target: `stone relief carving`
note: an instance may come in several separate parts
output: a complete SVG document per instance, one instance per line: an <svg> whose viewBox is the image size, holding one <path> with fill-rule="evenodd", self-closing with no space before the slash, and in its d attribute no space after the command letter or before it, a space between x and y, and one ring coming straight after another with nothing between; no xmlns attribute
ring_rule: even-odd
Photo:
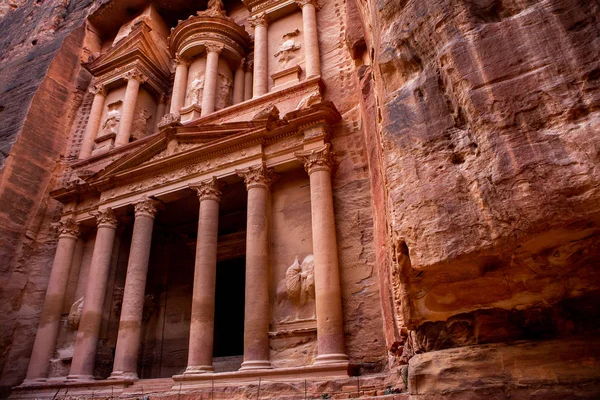
<svg viewBox="0 0 600 400"><path fill-rule="evenodd" d="M216 103L216 109L220 109L225 108L231 105L232 101L233 81L226 76L219 73L218 76L218 85Z"/></svg>
<svg viewBox="0 0 600 400"><path fill-rule="evenodd" d="M148 123L152 115L145 109L141 109L139 113L135 116L132 127L131 136L132 140L137 140L147 136L149 132Z"/></svg>
<svg viewBox="0 0 600 400"><path fill-rule="evenodd" d="M277 304L282 318L281 322L290 322L315 318L315 309L314 305L315 295L314 266L314 259L311 253L300 263L297 255L291 266L287 268L285 278L280 281L277 288Z"/></svg>
<svg viewBox="0 0 600 400"><path fill-rule="evenodd" d="M158 129L162 129L166 127L180 125L181 117L179 113L170 113L165 115L164 115L158 125Z"/></svg>
<svg viewBox="0 0 600 400"><path fill-rule="evenodd" d="M301 100L296 108L296 110L306 109L311 107L312 105L320 103L322 101L322 97L320 93L318 92L313 92Z"/></svg>
<svg viewBox="0 0 600 400"><path fill-rule="evenodd" d="M199 16L205 16L212 17L225 16L226 14L223 3L221 0L209 0L208 2L207 9L204 11L200 11L196 14Z"/></svg>
<svg viewBox="0 0 600 400"><path fill-rule="evenodd" d="M71 307L68 316L67 325L73 330L77 330L79 326L80 321L84 303L84 298L82 297L74 302Z"/></svg>
<svg viewBox="0 0 600 400"><path fill-rule="evenodd" d="M294 53L301 48L301 44L297 42L294 38L298 36L300 32L297 28L296 30L286 33L282 36L283 42L276 53L274 53L274 57L276 57L278 61L284 65L287 65L289 61L295 58Z"/></svg>
<svg viewBox="0 0 600 400"><path fill-rule="evenodd" d="M187 95L186 101L189 105L194 104L200 105L202 100L205 79L204 74L197 73L195 77L190 86L190 89Z"/></svg>
<svg viewBox="0 0 600 400"><path fill-rule="evenodd" d="M121 103L120 101L108 105L108 111L104 120L101 125L101 133L97 136L103 136L111 134L117 135L118 127L120 122L121 114L120 107Z"/></svg>

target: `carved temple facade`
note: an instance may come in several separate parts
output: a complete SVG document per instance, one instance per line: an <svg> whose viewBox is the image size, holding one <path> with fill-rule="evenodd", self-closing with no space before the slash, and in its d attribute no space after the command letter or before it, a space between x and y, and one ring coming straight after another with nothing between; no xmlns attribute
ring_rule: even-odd
<svg viewBox="0 0 600 400"><path fill-rule="evenodd" d="M336 228L336 193L331 174L353 167L344 160L353 144L352 130L344 125L334 97L329 99L321 68L330 68L321 53L317 26L318 6L311 0L246 1L236 5L210 0L208 7L170 27L152 5L123 24L109 40L98 33L98 51L83 65L93 76L90 86L90 107L79 109L85 128L71 137L71 149L76 155L52 197L63 204L57 247L40 321L22 393L53 387L125 387L138 379L171 378L177 387L218 380L260 376L348 376L349 358L346 343L343 285L340 275L340 257L347 268L373 268L358 259L350 262L337 237L347 235ZM376 290L366 302L378 303Z"/></svg>

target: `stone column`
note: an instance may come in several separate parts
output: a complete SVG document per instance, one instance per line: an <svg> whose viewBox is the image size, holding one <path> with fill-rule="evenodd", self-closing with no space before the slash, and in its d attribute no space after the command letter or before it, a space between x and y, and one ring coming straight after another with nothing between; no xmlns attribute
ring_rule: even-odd
<svg viewBox="0 0 600 400"><path fill-rule="evenodd" d="M321 75L320 66L320 57L318 41L317 22L316 13L315 0L296 0L297 4L301 7L302 11L303 26L304 32L304 45L305 59L306 77L308 78Z"/></svg>
<svg viewBox="0 0 600 400"><path fill-rule="evenodd" d="M173 89L171 100L170 113L173 114L179 114L180 110L184 105L187 86L188 74L188 69L190 64L189 60L182 57L178 57L174 80Z"/></svg>
<svg viewBox="0 0 600 400"><path fill-rule="evenodd" d="M107 93L103 85L97 85L91 92L95 94L93 101L87 123L79 156L79 159L84 159L90 157L94 146L94 141L97 136L100 127L102 115L104 109L104 105Z"/></svg>
<svg viewBox="0 0 600 400"><path fill-rule="evenodd" d="M302 161L310 177L311 205L316 305L318 354L314 364L321 364L347 362L348 358L345 352L343 320L335 224L331 180L331 172L332 162L329 143L315 149L296 153L297 157Z"/></svg>
<svg viewBox="0 0 600 400"><path fill-rule="evenodd" d="M163 94L161 96L160 94L159 102L157 106L156 116L155 121L155 132L158 131L158 125L165 113L167 100L167 96Z"/></svg>
<svg viewBox="0 0 600 400"><path fill-rule="evenodd" d="M244 101L244 94L245 74L244 70L245 66L245 59L242 59L238 68L235 72L234 81L233 104L237 104Z"/></svg>
<svg viewBox="0 0 600 400"><path fill-rule="evenodd" d="M201 116L205 116L214 112L218 83L218 71L219 55L223 49L223 45L209 44L205 45L207 54L206 58L205 81L202 99Z"/></svg>
<svg viewBox="0 0 600 400"><path fill-rule="evenodd" d="M268 92L268 43L267 30L268 22L266 13L262 12L249 20L250 25L254 28L255 41L254 46L254 65L253 88L253 97L258 97Z"/></svg>
<svg viewBox="0 0 600 400"><path fill-rule="evenodd" d="M244 88L244 101L252 99L253 81L253 53L248 59L246 63L245 79Z"/></svg>
<svg viewBox="0 0 600 400"><path fill-rule="evenodd" d="M264 163L260 165L236 172L244 178L248 193L246 247L245 317L244 324L244 359L241 370L271 368L270 359L268 330L270 318L269 289L269 268L268 213L270 197L270 185L275 177L272 170L267 169Z"/></svg>
<svg viewBox="0 0 600 400"><path fill-rule="evenodd" d="M87 380L93 378L93 371L105 297L117 225L117 221L111 208L109 208L96 214L97 226L97 233L84 298L84 303L79 325L71 367L69 379Z"/></svg>
<svg viewBox="0 0 600 400"><path fill-rule="evenodd" d="M115 146L122 146L128 144L131 133L139 90L140 84L146 81L146 78L140 73L136 71L129 71L124 76L127 80L127 85L121 113L121 118L115 142Z"/></svg>
<svg viewBox="0 0 600 400"><path fill-rule="evenodd" d="M141 340L142 320L147 275L151 246L154 221L157 212L162 206L161 202L145 198L135 204L135 218L126 277L123 296L113 369L110 379L117 379L138 380L137 363Z"/></svg>
<svg viewBox="0 0 600 400"><path fill-rule="evenodd" d="M46 292L44 303L29 365L25 382L32 381L43 381L48 377L49 361L54 352L60 325L62 311L71 267L79 233L79 226L74 220L68 219L60 222L57 248Z"/></svg>
<svg viewBox="0 0 600 400"><path fill-rule="evenodd" d="M212 363L213 355L214 329L215 297L218 231L219 205L221 194L217 180L215 178L189 187L196 191L200 202L193 292L188 360L188 365L184 375L213 371Z"/></svg>

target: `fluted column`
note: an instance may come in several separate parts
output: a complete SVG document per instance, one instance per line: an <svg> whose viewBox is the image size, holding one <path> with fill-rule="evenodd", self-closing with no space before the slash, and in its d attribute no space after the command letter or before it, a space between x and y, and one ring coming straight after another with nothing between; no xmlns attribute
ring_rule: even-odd
<svg viewBox="0 0 600 400"><path fill-rule="evenodd" d="M79 156L79 159L89 158L93 150L94 144L101 122L102 114L104 109L104 105L107 93L103 85L98 85L90 92L94 93L94 97L87 123Z"/></svg>
<svg viewBox="0 0 600 400"><path fill-rule="evenodd" d="M243 177L248 191L246 251L245 317L244 322L244 359L241 370L271 368L270 359L268 330L270 318L269 289L268 228L268 203L270 199L270 185L275 177L272 171L262 164L236 172Z"/></svg>
<svg viewBox="0 0 600 400"><path fill-rule="evenodd" d="M187 59L182 57L178 57L174 80L173 89L171 100L170 113L173 114L179 114L180 110L184 105L187 85L188 75L188 70L190 63Z"/></svg>
<svg viewBox="0 0 600 400"><path fill-rule="evenodd" d="M159 102L158 102L155 120L155 130L153 131L158 131L158 125L165 113L167 100L167 96L163 94L159 96Z"/></svg>
<svg viewBox="0 0 600 400"><path fill-rule="evenodd" d="M253 53L248 59L246 63L246 67L244 79L245 79L244 86L244 101L248 100L252 98L253 84Z"/></svg>
<svg viewBox="0 0 600 400"><path fill-rule="evenodd" d="M316 14L315 0L296 0L296 3L301 7L302 11L304 43L306 77L308 78L321 75L320 66L320 57L318 41L317 21Z"/></svg>
<svg viewBox="0 0 600 400"><path fill-rule="evenodd" d="M254 63L253 86L253 97L258 97L268 92L268 43L267 30L268 22L266 14L264 12L253 17L249 21L250 25L254 28Z"/></svg>
<svg viewBox="0 0 600 400"><path fill-rule="evenodd" d="M97 233L84 298L84 303L77 335L70 373L67 379L78 379L83 380L92 379L103 308L117 225L117 221L111 208L109 208L96 214L97 226Z"/></svg>
<svg viewBox="0 0 600 400"><path fill-rule="evenodd" d="M315 149L296 153L297 157L302 161L310 177L311 206L315 285L318 355L314 364L336 363L349 361L345 351L341 292L338 261L336 233L334 215L331 176L332 158L329 150L330 144Z"/></svg>
<svg viewBox="0 0 600 400"><path fill-rule="evenodd" d="M140 73L136 71L129 71L124 76L127 80L127 85L122 107L121 118L115 142L115 146L122 146L128 144L131 134L136 106L140 85L142 83L146 81L146 78Z"/></svg>
<svg viewBox="0 0 600 400"><path fill-rule="evenodd" d="M121 379L134 380L138 379L137 364L141 338L142 320L146 283L151 246L154 221L156 214L163 206L160 202L146 198L135 204L135 218L127 270L123 296L113 370L110 379Z"/></svg>
<svg viewBox="0 0 600 400"><path fill-rule="evenodd" d="M238 68L235 72L234 81L233 104L237 104L244 101L244 95L245 73L244 69L245 67L245 59L242 59Z"/></svg>
<svg viewBox="0 0 600 400"><path fill-rule="evenodd" d="M205 44L207 54L206 58L205 81L203 92L202 101L201 116L205 116L214 112L218 82L217 83L218 75L219 54L223 51L223 45L211 44Z"/></svg>
<svg viewBox="0 0 600 400"><path fill-rule="evenodd" d="M55 350L56 342L59 330L63 305L67 288L68 280L79 233L79 226L72 218L60 222L57 248L49 280L39 324L27 373L26 381L43 381L48 377L49 361Z"/></svg>
<svg viewBox="0 0 600 400"><path fill-rule="evenodd" d="M217 179L213 179L191 186L197 193L200 202L193 291L188 359L188 364L185 375L212 371L214 331L215 297L217 253L219 206L221 195Z"/></svg>

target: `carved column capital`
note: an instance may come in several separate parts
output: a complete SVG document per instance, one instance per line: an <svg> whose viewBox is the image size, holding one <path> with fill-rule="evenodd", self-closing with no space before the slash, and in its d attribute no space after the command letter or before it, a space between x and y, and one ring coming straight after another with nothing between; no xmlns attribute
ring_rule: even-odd
<svg viewBox="0 0 600 400"><path fill-rule="evenodd" d="M162 104L166 104L168 102L169 98L169 96L165 94L161 94L159 98L159 103Z"/></svg>
<svg viewBox="0 0 600 400"><path fill-rule="evenodd" d="M65 220L60 221L55 225L59 235L59 239L65 237L78 238L80 233L79 223L70 218Z"/></svg>
<svg viewBox="0 0 600 400"><path fill-rule="evenodd" d="M317 171L327 171L331 172L334 164L333 161L333 154L330 150L330 144L329 143L317 148L305 151L296 152L295 155L304 165L305 169L309 175Z"/></svg>
<svg viewBox="0 0 600 400"><path fill-rule="evenodd" d="M241 170L235 170L239 177L240 176L244 178L244 181L248 190L257 187L268 188L273 182L277 180L278 176L274 173L272 169L266 167L266 164L264 163Z"/></svg>
<svg viewBox="0 0 600 400"><path fill-rule="evenodd" d="M141 200L134 204L135 213L135 217L145 216L149 218L154 219L158 211L164 209L163 205L160 201L154 200L144 196Z"/></svg>
<svg viewBox="0 0 600 400"><path fill-rule="evenodd" d="M214 53L221 54L224 48L224 45L222 44L210 43L205 43L206 52L208 53L212 52Z"/></svg>
<svg viewBox="0 0 600 400"><path fill-rule="evenodd" d="M242 58L240 61L240 63L238 67L238 70L245 70L246 66L246 58Z"/></svg>
<svg viewBox="0 0 600 400"><path fill-rule="evenodd" d="M258 26L262 26L267 27L268 23L268 18L266 12L262 12L248 19L248 22L252 28L256 28Z"/></svg>
<svg viewBox="0 0 600 400"><path fill-rule="evenodd" d="M141 72L136 70L132 70L127 72L123 74L123 77L127 80L135 80L141 83L142 83L146 82L148 78L142 73Z"/></svg>
<svg viewBox="0 0 600 400"><path fill-rule="evenodd" d="M316 5L317 7L316 0L295 0L296 4L301 8L306 5L309 4L311 4L316 7Z"/></svg>
<svg viewBox="0 0 600 400"><path fill-rule="evenodd" d="M213 200L219 202L221 198L222 194L221 190L222 186L215 176L208 180L194 184L190 184L188 187L196 192L199 200Z"/></svg>
<svg viewBox="0 0 600 400"><path fill-rule="evenodd" d="M251 72L253 71L254 63L254 56L255 55L252 54L248 55L245 65L246 67L246 71Z"/></svg>
<svg viewBox="0 0 600 400"><path fill-rule="evenodd" d="M107 96L107 91L104 85L102 84L98 84L91 88L89 92L95 95L99 95L105 97Z"/></svg>
<svg viewBox="0 0 600 400"><path fill-rule="evenodd" d="M118 221L114 214L113 210L110 208L105 208L107 209L97 211L89 214L95 216L98 228L102 227L106 227L116 229L118 225Z"/></svg>
<svg viewBox="0 0 600 400"><path fill-rule="evenodd" d="M191 64L191 60L189 58L178 55L177 54L175 60L178 65L182 65L187 67Z"/></svg>

